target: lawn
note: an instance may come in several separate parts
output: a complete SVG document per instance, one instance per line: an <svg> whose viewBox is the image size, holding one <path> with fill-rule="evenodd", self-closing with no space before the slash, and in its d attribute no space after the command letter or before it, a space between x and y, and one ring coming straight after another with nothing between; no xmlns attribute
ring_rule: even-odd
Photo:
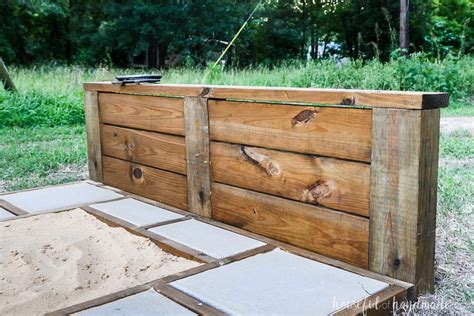
<svg viewBox="0 0 474 316"><path fill-rule="evenodd" d="M0 90L0 192L81 180L87 177L85 132L82 105L82 81L111 80L116 73L130 73L135 71L103 68L87 69L76 67L40 67L36 68L12 68L12 75L19 89L19 94L10 94ZM423 61L416 63L412 61L396 64L374 62L362 65L355 62L349 65L341 66L324 62L312 65L287 65L272 69L261 67L237 71L227 71L203 69L181 69L166 71L164 77L166 82L288 86L382 89L400 89L440 91L448 91L452 94L450 108L442 110L442 117L455 116L472 117L474 126L473 84L474 80L474 58L465 58L459 61L447 61L436 64ZM421 302L434 302L452 312L474 312L474 263L474 225L474 130L453 129L448 132L442 131L440 147L440 168L439 172L436 259L436 294L423 297Z"/></svg>

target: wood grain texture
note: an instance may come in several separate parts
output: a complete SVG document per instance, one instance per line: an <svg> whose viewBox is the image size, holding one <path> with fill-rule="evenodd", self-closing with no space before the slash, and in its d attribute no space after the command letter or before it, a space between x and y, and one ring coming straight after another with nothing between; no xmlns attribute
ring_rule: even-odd
<svg viewBox="0 0 474 316"><path fill-rule="evenodd" d="M234 99L258 101L283 102L298 102L316 104L347 105L389 108L412 109L431 109L444 107L448 105L448 93L424 92L397 91L363 90L337 89L305 88L275 87L235 86L202 85L182 84L163 84L155 85L151 84L129 85L114 85L109 82L84 83L85 90L120 93L143 94L177 96L199 96L218 99Z"/></svg>
<svg viewBox="0 0 474 316"><path fill-rule="evenodd" d="M165 170L186 174L186 147L184 137L119 127L103 124L101 130L102 153L106 155L146 165Z"/></svg>
<svg viewBox="0 0 474 316"><path fill-rule="evenodd" d="M184 135L184 108L182 99L174 98L157 97L147 96L127 95L108 93L100 93L99 98L101 122L113 125L135 128L166 133L180 135Z"/></svg>
<svg viewBox="0 0 474 316"><path fill-rule="evenodd" d="M14 215L19 216L31 214L26 211L0 198L0 207L5 209ZM10 217L6 219L11 219Z"/></svg>
<svg viewBox="0 0 474 316"><path fill-rule="evenodd" d="M212 140L292 151L297 152L362 161L370 161L371 145L371 110L359 109L348 109L268 104L220 101L210 100L209 105L210 135Z"/></svg>
<svg viewBox="0 0 474 316"><path fill-rule="evenodd" d="M345 211L368 217L369 210L370 168L368 164L315 156L295 154L281 151L216 142L211 142L211 170L214 181L283 197L299 201Z"/></svg>
<svg viewBox="0 0 474 316"><path fill-rule="evenodd" d="M369 269L387 275L415 284L419 293L433 290L434 255L437 177L439 130L439 110L414 111L400 110L376 109L373 118L373 147L371 171L370 224L370 250Z"/></svg>
<svg viewBox="0 0 474 316"><path fill-rule="evenodd" d="M103 156L103 162L104 184L110 185L123 190L143 196L180 209L187 210L187 186L186 177L182 175L145 166L107 156Z"/></svg>
<svg viewBox="0 0 474 316"><path fill-rule="evenodd" d="M212 195L213 219L306 249L349 263L362 267L368 267L368 220L361 217L321 208L264 194L217 183L212 183Z"/></svg>
<svg viewBox="0 0 474 316"><path fill-rule="evenodd" d="M100 137L100 123L99 112L98 95L97 91L85 91L84 98L84 106L86 125L87 140L88 162L89 178L94 181L102 182L103 179L102 174L102 157Z"/></svg>
<svg viewBox="0 0 474 316"><path fill-rule="evenodd" d="M211 217L211 213L210 162L209 127L207 99L199 97L186 97L184 101L185 123L186 135L185 139L186 143L187 178L188 184L188 199L189 211L196 214L207 217Z"/></svg>
<svg viewBox="0 0 474 316"><path fill-rule="evenodd" d="M94 307L103 305L123 298L143 292L149 289L157 282L160 282L158 280L136 286L117 292L86 301L51 312L45 314L45 316L60 316L71 315Z"/></svg>
<svg viewBox="0 0 474 316"><path fill-rule="evenodd" d="M228 315L220 311L215 308L184 293L167 284L160 284L154 287L157 291L170 299L184 306L190 310L200 315L213 316L223 316Z"/></svg>

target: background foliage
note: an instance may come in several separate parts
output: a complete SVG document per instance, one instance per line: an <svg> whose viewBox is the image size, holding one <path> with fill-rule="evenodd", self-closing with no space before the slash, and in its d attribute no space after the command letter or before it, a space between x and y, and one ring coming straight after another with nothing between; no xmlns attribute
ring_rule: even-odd
<svg viewBox="0 0 474 316"><path fill-rule="evenodd" d="M149 50L159 55L157 64L151 66L203 65L217 57L255 6L258 0L17 0L1 0L0 5L0 55L9 63L29 64L51 62L96 65L101 63L118 66L128 66L132 57ZM227 57L227 64L245 66L253 64L275 64L279 61L333 56L369 59L374 58L387 61L396 49L399 11L399 1L383 0L265 0ZM422 51L439 59L451 54L456 55L472 52L472 39L474 35L473 4L472 0L411 0L410 5L410 39L412 52Z"/></svg>
<svg viewBox="0 0 474 316"><path fill-rule="evenodd" d="M310 87L429 91L445 91L450 93L450 108L442 110L455 115L474 115L474 58L466 56L458 58L447 58L441 61L432 61L424 55L418 54L407 58L403 57L384 63L377 60L362 61L356 60L341 64L331 60L325 60L308 63L293 62L281 64L276 67L258 66L240 69L206 68L173 68L163 72L164 82L173 83L200 83L234 85ZM112 80L117 73L125 74L141 72L136 70L103 67L95 68L56 66L38 66L33 68L17 67L11 68L11 73L17 84L19 92L13 94L0 90L0 128L13 125L18 127L72 125L84 123L82 82Z"/></svg>

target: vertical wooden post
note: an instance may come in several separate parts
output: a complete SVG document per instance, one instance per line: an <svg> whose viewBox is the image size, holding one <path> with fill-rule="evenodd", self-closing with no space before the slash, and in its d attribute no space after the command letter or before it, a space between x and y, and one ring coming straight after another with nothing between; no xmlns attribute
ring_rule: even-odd
<svg viewBox="0 0 474 316"><path fill-rule="evenodd" d="M208 99L203 97L185 97L184 102L185 126L186 153L187 163L188 209L191 212L207 217L211 217L211 207L210 168L209 125L208 112Z"/></svg>
<svg viewBox="0 0 474 316"><path fill-rule="evenodd" d="M434 282L434 256L437 194L438 151L440 110L401 110L400 109L373 109L371 180L369 258L369 269L373 271L415 284L417 294L433 290Z"/></svg>
<svg viewBox="0 0 474 316"><path fill-rule="evenodd" d="M102 160L100 126L99 112L98 95L98 91L85 91L84 96L85 115L86 123L88 158L89 178L94 181L103 182L102 165Z"/></svg>

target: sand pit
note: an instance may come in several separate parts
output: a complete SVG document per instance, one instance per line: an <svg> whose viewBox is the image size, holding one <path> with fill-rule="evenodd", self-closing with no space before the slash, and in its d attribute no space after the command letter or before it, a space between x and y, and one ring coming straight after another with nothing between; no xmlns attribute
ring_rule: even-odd
<svg viewBox="0 0 474 316"><path fill-rule="evenodd" d="M0 223L0 314L38 315L118 291L159 278L198 266L198 263L166 253L148 239L133 235L121 228L112 228L80 209L54 214L47 214Z"/></svg>

